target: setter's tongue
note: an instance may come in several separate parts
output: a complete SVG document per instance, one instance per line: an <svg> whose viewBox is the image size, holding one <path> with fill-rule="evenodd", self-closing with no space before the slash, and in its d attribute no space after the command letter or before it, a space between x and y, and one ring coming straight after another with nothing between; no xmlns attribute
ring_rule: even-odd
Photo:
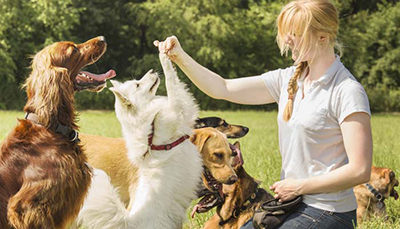
<svg viewBox="0 0 400 229"><path fill-rule="evenodd" d="M109 71L103 74L96 74L86 71L80 71L77 77L77 80L80 82L90 82L94 81L103 82L108 79L112 78L116 76L116 72L113 70L109 70Z"/></svg>

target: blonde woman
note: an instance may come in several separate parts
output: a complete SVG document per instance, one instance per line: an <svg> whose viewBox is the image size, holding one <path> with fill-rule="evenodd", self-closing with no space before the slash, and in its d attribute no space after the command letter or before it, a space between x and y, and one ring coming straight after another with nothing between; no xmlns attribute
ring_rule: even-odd
<svg viewBox="0 0 400 229"><path fill-rule="evenodd" d="M339 47L336 40L338 29L338 19L336 7L327 0L299 0L291 2L284 7L277 19L277 42L282 54L290 52L294 61L294 66L265 73L259 76L247 77L227 80L197 63L182 49L176 37L169 37L163 42L154 41L160 52L166 53L185 73L197 87L213 98L222 99L241 104L257 104L278 103L279 107L278 118L280 151L282 156L281 180L273 184L270 188L281 201L288 201L302 194L303 200L301 206L284 221L280 228L353 228L356 224L356 213L357 203L351 187L369 181L372 159L372 141L370 121L370 110L367 96L363 88L341 62L339 56L335 55L334 49ZM252 228L250 220L241 228Z"/></svg>

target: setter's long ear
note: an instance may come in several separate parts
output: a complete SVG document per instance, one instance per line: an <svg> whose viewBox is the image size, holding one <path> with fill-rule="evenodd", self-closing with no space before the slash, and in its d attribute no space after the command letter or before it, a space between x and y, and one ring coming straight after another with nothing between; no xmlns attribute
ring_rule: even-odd
<svg viewBox="0 0 400 229"><path fill-rule="evenodd" d="M204 146L207 140L211 137L210 132L205 129L196 129L195 131L194 129L194 134L190 137L190 141L195 145L198 147L198 151L201 153L202 153Z"/></svg>
<svg viewBox="0 0 400 229"><path fill-rule="evenodd" d="M59 111L62 106L65 109L69 109L73 112L72 106L74 101L73 93L74 95L73 83L69 76L68 70L65 68L53 66L51 62L51 56L46 48L36 54L32 62L32 71L30 75L23 86L27 90L28 100L27 104L24 109L35 113L39 116L39 121L43 126L50 127L53 123L51 122L63 121L61 120L57 120Z"/></svg>

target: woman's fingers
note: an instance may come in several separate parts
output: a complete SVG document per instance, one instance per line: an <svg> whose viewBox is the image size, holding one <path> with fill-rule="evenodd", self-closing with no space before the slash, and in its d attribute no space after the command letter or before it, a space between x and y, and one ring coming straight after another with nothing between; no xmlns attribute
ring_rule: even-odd
<svg viewBox="0 0 400 229"><path fill-rule="evenodd" d="M165 43L166 48L165 46L166 51L170 51L173 47L173 42L171 38L172 37L168 37L165 42L166 44Z"/></svg>
<svg viewBox="0 0 400 229"><path fill-rule="evenodd" d="M157 47L160 53L165 53L172 61L176 61L179 55L183 51L176 36L169 36L171 37L167 37L164 41L159 41L157 40L153 41L153 45Z"/></svg>
<svg viewBox="0 0 400 229"><path fill-rule="evenodd" d="M174 45L171 39L167 38L165 41L161 41L161 42L157 40L156 39L153 43L154 46L158 47L160 53L167 53L173 49L174 47Z"/></svg>
<svg viewBox="0 0 400 229"><path fill-rule="evenodd" d="M165 46L165 42L163 41L159 42L161 41L156 40L152 43L157 47L158 47L160 53L166 53Z"/></svg>

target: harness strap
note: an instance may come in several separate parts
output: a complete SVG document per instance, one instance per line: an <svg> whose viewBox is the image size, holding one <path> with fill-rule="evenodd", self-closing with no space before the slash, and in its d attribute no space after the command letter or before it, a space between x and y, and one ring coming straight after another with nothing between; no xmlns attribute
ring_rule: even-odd
<svg viewBox="0 0 400 229"><path fill-rule="evenodd" d="M232 219L233 218L238 218L241 212L245 211L246 210L254 203L255 203L260 196L259 194L259 190L258 186L257 186L254 192L244 201L242 205L234 209L231 216L226 220L220 220L219 225L222 226Z"/></svg>

